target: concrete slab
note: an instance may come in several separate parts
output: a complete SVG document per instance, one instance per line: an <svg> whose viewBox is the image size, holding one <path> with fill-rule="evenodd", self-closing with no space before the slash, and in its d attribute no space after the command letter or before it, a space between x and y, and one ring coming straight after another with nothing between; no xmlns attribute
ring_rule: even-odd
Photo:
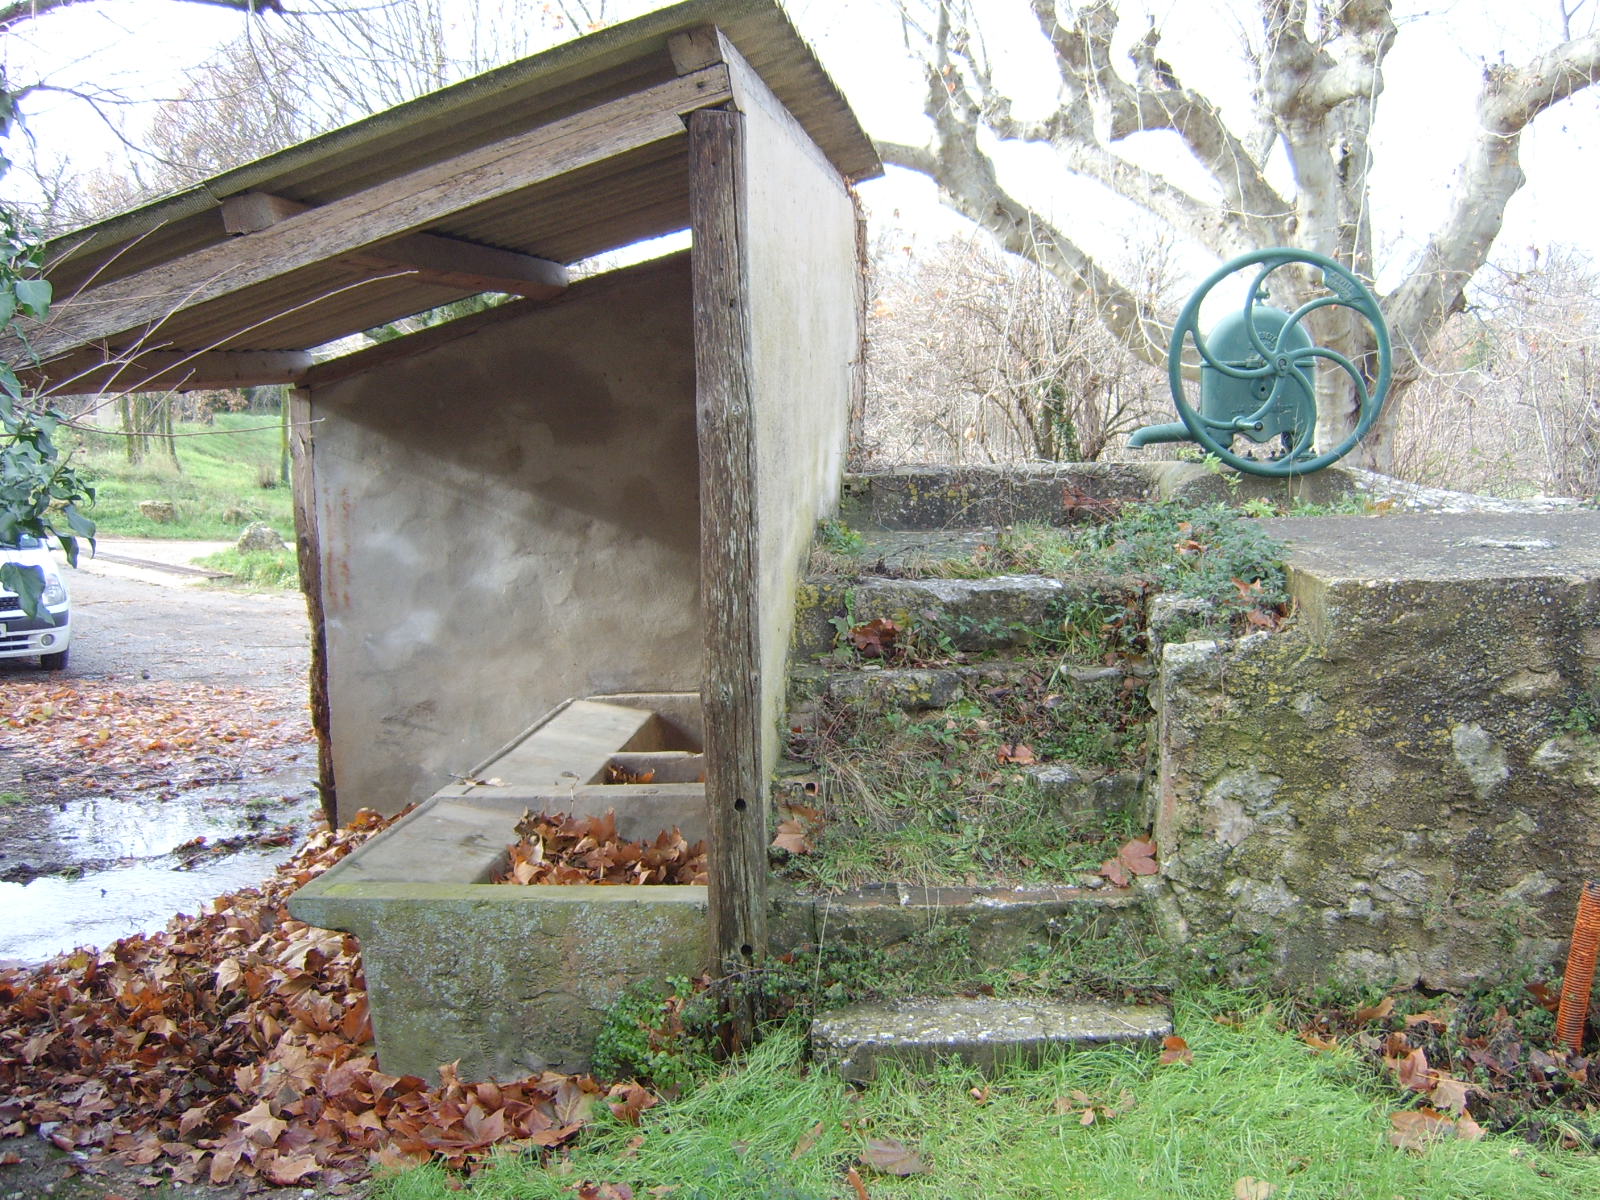
<svg viewBox="0 0 1600 1200"><path fill-rule="evenodd" d="M1290 571L1333 581L1357 580L1461 581L1465 580L1600 577L1600 510L1554 513L1488 513L1272 519L1262 524L1288 545Z"/></svg>
<svg viewBox="0 0 1600 1200"><path fill-rule="evenodd" d="M856 1005L818 1018L811 1027L813 1055L819 1063L833 1067L847 1080L869 1083L888 1060L918 1066L954 1058L989 1073L1013 1062L1031 1062L1056 1049L1110 1044L1155 1045L1173 1032L1170 1012L1165 1007L978 997Z"/></svg>
<svg viewBox="0 0 1600 1200"><path fill-rule="evenodd" d="M1055 943L1102 937L1147 921L1142 895L1131 889L1107 888L1093 889L1063 885L1017 888L923 887L891 883L828 896L803 896L772 889L768 915L775 947L789 950L803 945L854 946L872 950L884 965L926 954L930 933L962 938L964 961L978 968L1007 967L1020 956Z"/></svg>
<svg viewBox="0 0 1600 1200"><path fill-rule="evenodd" d="M1082 500L1142 500L1154 494L1154 480L1144 465L1099 462L1017 466L921 466L848 476L844 483L839 516L853 527L892 530L926 530L1033 522L1063 524L1085 517Z"/></svg>

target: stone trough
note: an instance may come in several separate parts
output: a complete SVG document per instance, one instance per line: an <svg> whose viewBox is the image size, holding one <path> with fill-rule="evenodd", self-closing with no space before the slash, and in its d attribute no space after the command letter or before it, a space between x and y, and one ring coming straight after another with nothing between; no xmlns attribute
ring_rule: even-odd
<svg viewBox="0 0 1600 1200"><path fill-rule="evenodd" d="M290 911L299 921L356 934L360 941L376 1038L384 1071L432 1078L440 1064L460 1060L463 1077L507 1079L542 1070L583 1071L603 1014L631 983L702 971L710 961L705 886L509 886L488 882L506 866L516 823L527 810L589 816L616 810L619 836L636 841L677 826L691 842L706 837L698 696L677 693L593 697L564 703L457 783L452 784L290 898ZM653 770L658 783L606 784L610 766L637 775Z"/></svg>

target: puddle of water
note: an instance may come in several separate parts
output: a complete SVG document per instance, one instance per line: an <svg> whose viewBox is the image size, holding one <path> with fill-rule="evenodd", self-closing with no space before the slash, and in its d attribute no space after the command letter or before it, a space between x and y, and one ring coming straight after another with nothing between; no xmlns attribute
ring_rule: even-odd
<svg viewBox="0 0 1600 1200"><path fill-rule="evenodd" d="M125 798L93 797L68 803L53 816L55 838L76 862L118 861L107 869L89 871L79 878L44 876L23 884L0 882L0 959L32 963L81 946L101 946L129 934L161 930L176 913L192 913L220 894L262 884L304 838L319 814L315 794L300 775L201 788L164 801L139 794ZM297 833L288 845L196 858L187 864L169 852L200 836L212 843L242 834L270 832L292 825Z"/></svg>
<svg viewBox="0 0 1600 1200"><path fill-rule="evenodd" d="M176 913L192 914L220 894L262 884L293 851L293 846L246 852L220 857L188 871L174 870L169 860L131 864L70 879L54 876L41 877L26 884L0 884L0 904L7 917L0 931L0 959L34 963L81 946L101 947L124 936L161 930Z"/></svg>
<svg viewBox="0 0 1600 1200"><path fill-rule="evenodd" d="M258 793L256 786L235 784L206 787L163 800L138 795L123 799L99 795L65 803L52 817L54 836L75 861L96 861L152 857L165 854L198 837L214 840L287 823L310 815L304 794L286 802L279 791L241 796L243 789Z"/></svg>

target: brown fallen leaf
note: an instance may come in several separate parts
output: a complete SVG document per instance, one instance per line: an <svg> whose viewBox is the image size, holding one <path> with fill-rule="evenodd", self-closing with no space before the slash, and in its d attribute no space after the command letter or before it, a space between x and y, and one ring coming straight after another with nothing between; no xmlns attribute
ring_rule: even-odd
<svg viewBox="0 0 1600 1200"><path fill-rule="evenodd" d="M1254 1177L1246 1176L1236 1180L1233 1186L1233 1200L1268 1200L1279 1190L1275 1184Z"/></svg>
<svg viewBox="0 0 1600 1200"><path fill-rule="evenodd" d="M1175 1035L1166 1037L1163 1041L1163 1049L1159 1060L1161 1065L1170 1065L1180 1063L1188 1064L1193 1062L1193 1053L1185 1040L1181 1037Z"/></svg>
<svg viewBox="0 0 1600 1200"><path fill-rule="evenodd" d="M1414 1048L1400 1057L1385 1057L1385 1064L1393 1071L1400 1086L1413 1090L1424 1092L1431 1091L1435 1087L1436 1077L1431 1071L1424 1051L1420 1048Z"/></svg>
<svg viewBox="0 0 1600 1200"><path fill-rule="evenodd" d="M916 1148L910 1147L895 1139L869 1139L859 1161L870 1170L878 1173L904 1177L928 1172L929 1168Z"/></svg>
<svg viewBox="0 0 1600 1200"><path fill-rule="evenodd" d="M1159 870L1156 844L1153 839L1135 838L1120 847L1115 858L1103 863L1099 873L1116 886L1125 887L1130 885L1134 877L1155 875Z"/></svg>
<svg viewBox="0 0 1600 1200"><path fill-rule="evenodd" d="M1438 1075L1429 1095L1431 1101L1436 1108L1449 1112L1459 1117L1465 1117L1467 1113L1467 1102L1471 1087L1466 1082L1447 1075Z"/></svg>
<svg viewBox="0 0 1600 1200"><path fill-rule="evenodd" d="M798 1159L815 1146L825 1129L825 1123L819 1120L809 1131L800 1138L791 1154L791 1161Z"/></svg>
<svg viewBox="0 0 1600 1200"><path fill-rule="evenodd" d="M1385 1019L1392 1014L1395 1004L1394 996L1385 996L1377 1005L1358 1009L1354 1015L1354 1020L1358 1023L1367 1023L1372 1021Z"/></svg>
<svg viewBox="0 0 1600 1200"><path fill-rule="evenodd" d="M869 1194L865 1185L855 1167L851 1166L846 1173L845 1179L853 1188L856 1194L857 1200L870 1200Z"/></svg>
<svg viewBox="0 0 1600 1200"><path fill-rule="evenodd" d="M895 652L897 639L901 631L895 622L886 618L878 618L853 627L850 631L850 640L856 651L866 658L888 658Z"/></svg>
<svg viewBox="0 0 1600 1200"><path fill-rule="evenodd" d="M786 804L781 807L789 816L777 825L771 846L791 854L801 855L814 852L816 836L826 821L821 810L800 804Z"/></svg>
<svg viewBox="0 0 1600 1200"><path fill-rule="evenodd" d="M607 1097L611 1111L618 1120L629 1125L638 1125L642 1113L659 1103L658 1098L646 1089L634 1082L618 1083L612 1087Z"/></svg>
<svg viewBox="0 0 1600 1200"><path fill-rule="evenodd" d="M1002 743L997 753L997 760L999 764L1026 765L1031 765L1037 762L1035 753L1031 746L1021 742Z"/></svg>
<svg viewBox="0 0 1600 1200"><path fill-rule="evenodd" d="M1388 1136L1389 1142L1399 1148L1419 1152L1425 1150L1435 1142L1458 1136L1457 1122L1429 1107L1395 1113L1391 1117L1392 1128ZM1465 1140L1472 1140L1482 1136L1482 1130L1473 1122Z"/></svg>

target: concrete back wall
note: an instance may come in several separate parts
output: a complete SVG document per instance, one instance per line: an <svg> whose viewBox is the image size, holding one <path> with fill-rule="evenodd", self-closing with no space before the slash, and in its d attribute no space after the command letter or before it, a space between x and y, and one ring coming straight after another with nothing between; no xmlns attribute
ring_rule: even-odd
<svg viewBox="0 0 1600 1200"><path fill-rule="evenodd" d="M600 692L698 690L700 665L697 463L689 268L687 254L574 285L558 302L312 392L314 447L334 767L341 820L362 806L392 813L469 769L566 697Z"/></svg>
<svg viewBox="0 0 1600 1200"><path fill-rule="evenodd" d="M754 467L763 759L767 772L775 765L798 580L817 521L836 508L844 460L853 377L861 350L859 272L854 204L843 182L798 124L763 87L745 99L746 137L744 237L750 305Z"/></svg>

